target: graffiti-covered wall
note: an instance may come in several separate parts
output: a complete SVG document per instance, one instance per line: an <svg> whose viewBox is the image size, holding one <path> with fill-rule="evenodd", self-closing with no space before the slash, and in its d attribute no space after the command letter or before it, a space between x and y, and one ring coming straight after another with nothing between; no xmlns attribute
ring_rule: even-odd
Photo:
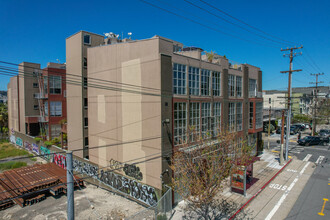
<svg viewBox="0 0 330 220"><path fill-rule="evenodd" d="M100 182L112 189L123 194L150 206L156 205L161 191L145 184L139 182L137 181L142 180L143 176L138 166L129 164L124 164L117 161L111 160L109 168L124 172L127 177L109 170L101 169L98 166L80 158L74 156L73 161L73 168L75 173L91 177L90 180L95 180ZM66 151L55 146L46 147L42 142L36 142L33 137L28 136L17 132L13 132L10 137L10 141L17 146L26 150L36 155L40 155L40 157L48 161L52 162L65 169L67 168L67 165L65 153Z"/></svg>

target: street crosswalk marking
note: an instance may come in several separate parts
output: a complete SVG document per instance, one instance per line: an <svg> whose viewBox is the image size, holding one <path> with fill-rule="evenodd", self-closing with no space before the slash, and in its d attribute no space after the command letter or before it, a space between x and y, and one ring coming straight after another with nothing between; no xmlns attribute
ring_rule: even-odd
<svg viewBox="0 0 330 220"><path fill-rule="evenodd" d="M323 163L322 162L325 157L323 156L319 156L316 162L314 163L319 164Z"/></svg>
<svg viewBox="0 0 330 220"><path fill-rule="evenodd" d="M307 161L311 158L312 154L307 154L305 158L304 157L303 161Z"/></svg>

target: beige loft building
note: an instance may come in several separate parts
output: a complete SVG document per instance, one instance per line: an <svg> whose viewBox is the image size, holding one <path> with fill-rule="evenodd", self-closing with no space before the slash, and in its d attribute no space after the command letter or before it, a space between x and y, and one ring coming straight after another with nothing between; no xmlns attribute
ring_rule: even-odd
<svg viewBox="0 0 330 220"><path fill-rule="evenodd" d="M247 64L233 64L225 57L215 54L213 60L208 60L202 48L190 47L184 47L181 43L158 36L143 40L120 40L113 36L105 37L87 32L80 31L67 39L67 72L81 78L85 85L81 86L67 85L68 113L68 149L86 149L84 154L78 152L77 155L81 156L102 167L113 167L120 163L129 164L150 159L150 160L133 166L128 170L118 170L121 175L134 179L158 189L162 189L162 181L168 182L172 174L168 173L170 158L173 147L187 141L194 142L187 133L189 127L194 126L201 135L211 132L215 138L221 129L231 128L233 132L237 133L238 138L248 138L251 144L256 143L256 153L261 150L262 112L263 107L262 90L262 73L260 68Z"/></svg>

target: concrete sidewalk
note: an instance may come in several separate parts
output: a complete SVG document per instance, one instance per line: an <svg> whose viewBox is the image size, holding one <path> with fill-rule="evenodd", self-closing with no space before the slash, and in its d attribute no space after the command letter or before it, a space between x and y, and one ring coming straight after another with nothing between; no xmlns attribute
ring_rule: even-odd
<svg viewBox="0 0 330 220"><path fill-rule="evenodd" d="M220 199L226 199L229 201L233 201L241 205L239 206L247 205L249 210L254 211L256 208L250 205L250 201L256 197L260 193L262 188L268 185L272 179L281 172L281 169L287 164L281 165L283 166L279 165L278 156L270 151L264 149L264 153L261 157L260 161L254 162L254 168L253 172L254 184L249 188L247 190L246 196L237 193L231 192L230 187L225 188L223 192L220 193L217 197ZM172 219L177 220L182 219L184 206L184 203L180 203L175 209L175 212ZM267 203L266 199L263 203Z"/></svg>

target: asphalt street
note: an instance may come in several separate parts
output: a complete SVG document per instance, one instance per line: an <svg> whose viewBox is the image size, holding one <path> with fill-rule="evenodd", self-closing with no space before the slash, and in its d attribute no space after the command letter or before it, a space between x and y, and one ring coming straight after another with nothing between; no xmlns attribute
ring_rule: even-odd
<svg viewBox="0 0 330 220"><path fill-rule="evenodd" d="M299 197L294 206L289 214L286 219L291 219L308 220L312 219L319 220L330 219L330 202L327 200L330 200L330 146L314 146L312 147L304 147L303 151L296 155L299 160L311 161L315 164L316 168L308 181Z"/></svg>
<svg viewBox="0 0 330 220"><path fill-rule="evenodd" d="M294 205L285 219L291 220L295 219L304 220L308 220L312 219L319 220L330 219L330 150L330 146L318 146L320 145L312 146L300 146L296 143L297 139L294 135L290 141L289 148L289 156L294 157L301 161L310 162L315 169L299 196ZM271 138L270 145L270 149L275 153L279 153L280 147L276 142L276 135ZM265 145L267 148L267 138L265 138Z"/></svg>

